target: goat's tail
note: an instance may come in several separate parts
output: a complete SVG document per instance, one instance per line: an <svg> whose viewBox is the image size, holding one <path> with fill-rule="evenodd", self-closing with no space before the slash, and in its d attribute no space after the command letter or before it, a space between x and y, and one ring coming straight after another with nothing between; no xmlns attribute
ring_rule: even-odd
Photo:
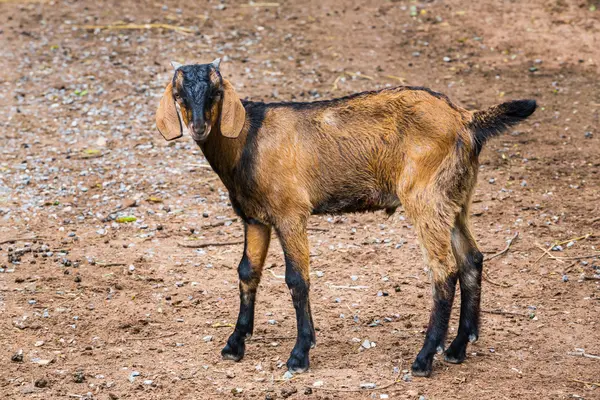
<svg viewBox="0 0 600 400"><path fill-rule="evenodd" d="M488 109L474 112L473 117L468 126L474 134L475 142L474 150L476 154L479 154L485 142L489 139L504 132L510 127L524 120L532 114L535 110L537 105L535 100L517 100L499 104Z"/></svg>

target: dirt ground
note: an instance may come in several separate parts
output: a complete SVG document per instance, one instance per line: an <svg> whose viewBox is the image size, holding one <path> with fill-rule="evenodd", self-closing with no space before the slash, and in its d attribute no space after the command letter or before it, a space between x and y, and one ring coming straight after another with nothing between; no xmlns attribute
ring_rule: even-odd
<svg viewBox="0 0 600 400"><path fill-rule="evenodd" d="M312 0L252 4L236 1L0 1L0 222L0 399L211 399L215 398L296 399L398 398L403 399L600 399L600 350L600 123L600 2L580 0L484 1L372 1ZM260 288L254 336L241 363L223 362L219 356L238 314L237 266L242 250L241 244L193 249L178 243L228 243L243 240L242 228L230 208L225 190L189 137L166 144L154 127L154 112L171 72L169 61L208 62L222 56L222 70L243 97L268 101L325 99L402 83L440 90L466 108L483 108L509 99L536 98L541 106L528 122L489 143L482 154L480 176L472 210L474 230L487 257L499 253L518 232L507 252L486 262L481 336L462 365L449 365L436 356L432 378L413 378L408 370L423 341L430 305L430 286L412 228L400 210L389 219L382 213L312 218L310 235L312 272L311 293L318 345L311 353L311 370L285 381L285 363L295 340L295 316L283 276L281 246L274 240ZM456 304L449 336L457 334ZM145 27L150 23L173 25L182 29ZM368 382L377 385L373 391L359 388ZM377 346L360 348L366 338ZM114 28L121 22L137 29ZM83 27L109 24L111 29Z"/></svg>

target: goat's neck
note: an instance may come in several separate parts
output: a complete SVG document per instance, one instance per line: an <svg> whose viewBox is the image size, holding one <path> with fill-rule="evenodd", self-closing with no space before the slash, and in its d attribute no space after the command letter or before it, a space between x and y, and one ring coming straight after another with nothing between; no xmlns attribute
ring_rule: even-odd
<svg viewBox="0 0 600 400"><path fill-rule="evenodd" d="M217 127L212 131L206 141L199 144L207 160L213 169L219 176L227 188L231 189L233 182L233 175L235 167L238 163L243 149L246 142L247 130L244 128L237 138L228 138L223 136Z"/></svg>

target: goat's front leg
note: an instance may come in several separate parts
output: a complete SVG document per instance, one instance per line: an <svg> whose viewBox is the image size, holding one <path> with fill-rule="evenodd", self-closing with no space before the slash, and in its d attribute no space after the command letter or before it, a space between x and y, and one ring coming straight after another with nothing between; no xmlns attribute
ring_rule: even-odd
<svg viewBox="0 0 600 400"><path fill-rule="evenodd" d="M235 330L229 338L221 353L224 359L230 359L235 361L239 361L243 358L245 350L245 340L252 336L254 324L255 299L270 241L271 227L256 223L245 223L245 240L244 253L241 261L238 266L240 297L240 310Z"/></svg>
<svg viewBox="0 0 600 400"><path fill-rule="evenodd" d="M286 266L285 277L286 283L290 291L296 313L297 331L297 338L296 343L287 362L289 372L305 372L309 367L309 351L316 343L314 327L310 306L309 295L310 284L309 279L309 250L306 226L306 220L295 224L288 224L284 227L277 227L279 236L284 253Z"/></svg>

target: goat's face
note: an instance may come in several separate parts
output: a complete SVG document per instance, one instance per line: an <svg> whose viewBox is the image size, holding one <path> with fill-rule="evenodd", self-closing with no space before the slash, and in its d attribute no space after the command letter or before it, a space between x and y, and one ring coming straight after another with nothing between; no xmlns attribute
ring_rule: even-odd
<svg viewBox="0 0 600 400"><path fill-rule="evenodd" d="M245 110L234 90L230 82L222 78L219 72L219 59L210 64L181 65L176 63L172 63L175 70L171 83L167 86L156 115L157 128L166 140L172 140L182 136L182 121L188 129L193 139L198 142L204 142L208 137L212 129L216 126L223 136L234 138L238 136L243 127L245 119ZM180 113L176 112L178 107Z"/></svg>

